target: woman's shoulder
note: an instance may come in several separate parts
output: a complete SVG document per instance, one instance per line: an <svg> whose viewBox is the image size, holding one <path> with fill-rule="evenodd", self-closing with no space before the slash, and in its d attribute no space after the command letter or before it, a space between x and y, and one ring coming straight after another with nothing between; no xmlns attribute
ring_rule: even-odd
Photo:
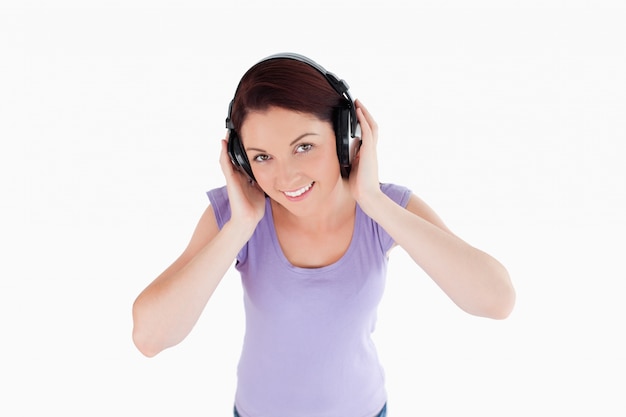
<svg viewBox="0 0 626 417"><path fill-rule="evenodd" d="M382 192L389 197L394 201L404 207L408 204L412 191L406 186L393 183L380 183L380 187Z"/></svg>
<svg viewBox="0 0 626 417"><path fill-rule="evenodd" d="M225 185L218 187L206 191L206 193L210 200L214 198L218 198L219 200L223 200L227 201L228 200L228 196L227 189Z"/></svg>
<svg viewBox="0 0 626 417"><path fill-rule="evenodd" d="M231 213L230 205L226 186L222 186L220 187L214 188L206 192L208 197L216 219L218 224L220 228L230 219Z"/></svg>

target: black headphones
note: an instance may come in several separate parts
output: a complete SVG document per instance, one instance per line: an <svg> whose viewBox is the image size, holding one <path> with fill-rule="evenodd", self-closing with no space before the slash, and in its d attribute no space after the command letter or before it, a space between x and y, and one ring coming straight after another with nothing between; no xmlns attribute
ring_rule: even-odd
<svg viewBox="0 0 626 417"><path fill-rule="evenodd" d="M336 148L342 177L348 178L352 161L359 148L361 132L356 115L355 104L349 92L348 84L309 58L295 53L280 53L266 57L256 64L274 59L293 59L307 64L322 74L332 87L343 99L343 105L336 109L333 122L336 139ZM231 120L231 115L234 99L230 103L226 120L226 127L229 131L228 148L228 153L234 166L241 169L251 180L255 181L249 161L240 138L235 130Z"/></svg>

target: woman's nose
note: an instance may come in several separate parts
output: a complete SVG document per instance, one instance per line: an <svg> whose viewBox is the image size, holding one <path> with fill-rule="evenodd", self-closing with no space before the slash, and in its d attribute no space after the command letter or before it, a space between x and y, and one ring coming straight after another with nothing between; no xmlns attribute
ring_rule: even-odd
<svg viewBox="0 0 626 417"><path fill-rule="evenodd" d="M279 183L285 186L288 186L292 184L294 179L297 178L298 168L297 163L293 161L283 161L279 164L278 173L278 179Z"/></svg>

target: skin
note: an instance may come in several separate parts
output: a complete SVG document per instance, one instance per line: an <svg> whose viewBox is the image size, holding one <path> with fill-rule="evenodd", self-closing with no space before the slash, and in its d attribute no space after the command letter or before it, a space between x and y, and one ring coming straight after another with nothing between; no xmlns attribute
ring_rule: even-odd
<svg viewBox="0 0 626 417"><path fill-rule="evenodd" d="M232 166L226 150L227 138L222 141L220 165L225 177L232 213L230 221L220 230L210 205L203 213L188 245L181 255L138 296L133 306L133 341L143 354L150 357L180 342L189 334L221 279L233 263L238 252L251 236L265 212L265 193L270 197L273 217L278 238L286 257L292 264L302 267L320 267L339 260L349 246L353 231L356 205L386 230L390 235L459 307L470 314L496 319L504 319L510 314L515 302L515 292L506 269L493 257L465 242L450 231L432 209L416 195L411 195L407 208L400 207L380 191L376 148L378 139L378 125L360 101L356 101L357 115L362 130L362 146L353 163L349 180L341 179L332 125L310 115L274 107L262 112L249 113L241 127L241 136L257 182L252 184ZM305 189L312 184L307 192L294 199L287 194Z"/></svg>

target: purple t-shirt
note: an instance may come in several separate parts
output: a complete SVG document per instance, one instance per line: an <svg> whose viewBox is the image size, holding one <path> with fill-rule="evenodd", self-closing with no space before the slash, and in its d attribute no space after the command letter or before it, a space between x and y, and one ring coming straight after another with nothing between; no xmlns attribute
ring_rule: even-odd
<svg viewBox="0 0 626 417"><path fill-rule="evenodd" d="M250 239L237 256L236 267L242 278L246 323L244 342L238 368L238 380L235 403L241 417L336 417L340 416L369 417L376 415L386 401L384 375L371 335L375 328L377 309L384 290L387 265L387 252L393 244L393 239L357 206L355 225L351 242L345 254L335 263L319 268L301 268L290 264L279 245L273 222L270 202L267 198L265 214ZM230 209L226 187L209 190L208 195L220 229L230 218ZM383 192L404 208L408 202L411 190L394 184L380 184Z"/></svg>

